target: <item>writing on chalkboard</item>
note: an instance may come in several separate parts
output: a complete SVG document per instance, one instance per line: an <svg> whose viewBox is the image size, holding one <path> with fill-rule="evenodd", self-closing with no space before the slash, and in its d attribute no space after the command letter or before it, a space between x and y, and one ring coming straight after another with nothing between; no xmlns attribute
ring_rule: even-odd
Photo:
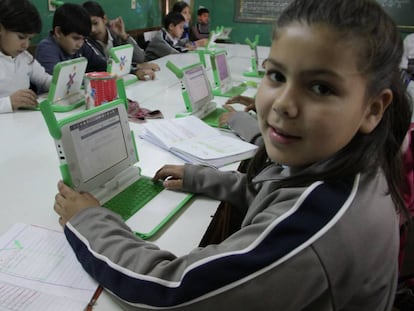
<svg viewBox="0 0 414 311"><path fill-rule="evenodd" d="M385 7L389 7L393 8L394 7L401 8L406 5L410 4L410 0L378 0L378 1L381 5Z"/></svg>
<svg viewBox="0 0 414 311"><path fill-rule="evenodd" d="M256 0L240 0L235 2L236 6L235 21L247 22L270 23L275 22L280 15L283 10L289 5L292 0L281 0L277 1L273 0L264 0L260 1Z"/></svg>

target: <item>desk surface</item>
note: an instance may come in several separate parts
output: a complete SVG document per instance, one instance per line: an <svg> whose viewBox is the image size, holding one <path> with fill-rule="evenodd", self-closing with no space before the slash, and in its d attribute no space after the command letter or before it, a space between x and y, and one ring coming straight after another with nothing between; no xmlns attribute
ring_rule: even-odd
<svg viewBox="0 0 414 311"><path fill-rule="evenodd" d="M54 196L57 192L56 183L60 179L59 164L53 141L49 134L42 116L38 111L19 111L15 113L0 114L0 141L3 149L0 155L0 166L1 170L0 179L1 198L0 221L0 235L9 229L14 223L19 222L42 225L50 228L59 229L58 218L53 209ZM151 241L163 248L167 249L179 256L186 253L197 246L217 207L218 202L198 195L187 207L156 236ZM139 82L127 87L127 94L129 98L138 101L142 107L150 109L160 109L166 118L170 118L185 108L177 78L164 66L168 59L178 62L190 63L198 60L197 54L172 55L156 60L161 69L155 81ZM140 158L139 164L144 175L152 176L163 164L182 164L183 161L169 153L164 151L145 141L137 138L137 145ZM250 50L248 46L236 45L218 45L218 47L227 49L230 66L234 80L239 81L247 80L242 75L243 71L248 69L250 65ZM99 300L96 310L118 310L118 305L105 292ZM259 47L259 56L262 60L267 56L269 48ZM131 123L131 127L137 135L140 131L141 125ZM223 104L227 98L215 97L218 104ZM254 95L255 90L247 90L248 95ZM236 165L230 165L223 169L233 169ZM185 235L181 229L185 227Z"/></svg>

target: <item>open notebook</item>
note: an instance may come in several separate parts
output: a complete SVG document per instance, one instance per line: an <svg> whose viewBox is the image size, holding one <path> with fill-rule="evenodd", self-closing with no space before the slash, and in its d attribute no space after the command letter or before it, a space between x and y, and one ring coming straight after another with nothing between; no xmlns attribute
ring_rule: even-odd
<svg viewBox="0 0 414 311"><path fill-rule="evenodd" d="M247 86L246 83L239 83L237 86L232 79L230 70L228 65L226 52L224 49L219 51L210 53L210 58L211 62L215 87L213 90L213 94L217 96L232 97L242 94L246 90Z"/></svg>
<svg viewBox="0 0 414 311"><path fill-rule="evenodd" d="M113 47L109 50L109 61L107 71L111 74L123 79L126 86L138 81L137 75L131 74L132 59L133 53L133 47L131 44L129 44Z"/></svg>
<svg viewBox="0 0 414 311"><path fill-rule="evenodd" d="M213 101L214 97L209 80L208 79L203 66L201 63L196 63L180 69L169 61L168 61L166 65L171 71L173 71L180 80L184 102L185 104L186 112L184 113L177 114L177 117L181 117L191 115L198 117L208 124L215 127L219 127L219 118L221 114L227 111L223 108L217 106L217 104Z"/></svg>
<svg viewBox="0 0 414 311"><path fill-rule="evenodd" d="M60 62L55 65L53 72L52 82L48 93L38 97L38 103L46 102L54 112L66 112L85 104L85 96L84 91L82 88L83 80L87 65L87 59L83 57L82 57Z"/></svg>
<svg viewBox="0 0 414 311"><path fill-rule="evenodd" d="M138 155L135 144L134 136L129 127L127 112L124 99L118 99L114 101L57 121L53 113L41 104L41 109L51 134L55 139L56 148L60 162L60 169L64 183L79 191L90 192L98 199L101 205L112 210L121 215L123 219L131 222L131 227L141 238L148 238L152 236L188 202L193 195L163 189L161 183L153 183L149 177L142 176L138 165ZM147 203L162 196L164 200L158 201L157 211L147 211Z"/></svg>

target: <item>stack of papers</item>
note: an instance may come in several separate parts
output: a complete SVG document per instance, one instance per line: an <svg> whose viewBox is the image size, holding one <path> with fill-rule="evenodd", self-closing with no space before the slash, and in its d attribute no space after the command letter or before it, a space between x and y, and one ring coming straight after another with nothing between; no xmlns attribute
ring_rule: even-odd
<svg viewBox="0 0 414 311"><path fill-rule="evenodd" d="M63 311L84 310L94 293L98 285L84 270L76 258L62 231L56 231L36 226L18 223L14 225L10 230L0 237L0 310L13 310L38 311L59 310Z"/></svg>
<svg viewBox="0 0 414 311"><path fill-rule="evenodd" d="M257 149L256 145L245 142L238 138L223 134L221 131L206 124L195 116L189 116L181 118L158 120L152 122L144 125L144 131L138 136L176 155L189 163L200 164L216 167L220 167L235 162L250 158L253 156Z"/></svg>

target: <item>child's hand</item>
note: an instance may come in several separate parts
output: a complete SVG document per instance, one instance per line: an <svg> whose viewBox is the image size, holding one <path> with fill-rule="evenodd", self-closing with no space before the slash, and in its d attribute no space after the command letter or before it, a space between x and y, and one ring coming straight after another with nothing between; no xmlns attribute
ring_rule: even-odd
<svg viewBox="0 0 414 311"><path fill-rule="evenodd" d="M58 192L55 197L55 202L54 209L56 213L60 216L59 221L60 225L64 226L73 216L82 210L86 208L99 206L98 200L89 193L80 193L74 190L67 186L61 181L59 181L57 187L58 185Z"/></svg>
<svg viewBox="0 0 414 311"><path fill-rule="evenodd" d="M196 45L195 45L191 43L188 43L184 46L190 51L196 50Z"/></svg>
<svg viewBox="0 0 414 311"><path fill-rule="evenodd" d="M246 112L250 111L251 110L256 111L255 104L255 99L250 97L239 95L240 96L235 96L226 101L226 102L224 106L228 111L230 105L235 103L239 103L246 106L244 110Z"/></svg>
<svg viewBox="0 0 414 311"><path fill-rule="evenodd" d="M155 63L152 63L146 62L144 63L138 64L137 67L139 69L149 69L155 71L159 71L160 69L159 65Z"/></svg>
<svg viewBox="0 0 414 311"><path fill-rule="evenodd" d="M209 40L207 39L202 39L195 41L195 46L198 47L203 47L207 45Z"/></svg>
<svg viewBox="0 0 414 311"><path fill-rule="evenodd" d="M219 127L224 127L229 124L228 123L228 122L232 115L233 115L237 112L236 111L231 105L226 103L223 107L228 111L221 114L219 118Z"/></svg>
<svg viewBox="0 0 414 311"><path fill-rule="evenodd" d="M15 92L10 95L10 99L13 110L17 110L18 108L25 107L36 107L38 104L37 99L37 95L32 90L28 89L23 89Z"/></svg>
<svg viewBox="0 0 414 311"><path fill-rule="evenodd" d="M143 81L150 80L154 80L155 78L155 72L151 69L138 69L135 73L139 80L145 80Z"/></svg>
<svg viewBox="0 0 414 311"><path fill-rule="evenodd" d="M128 35L125 30L125 26L122 17L121 18L120 16L115 19L110 21L110 26L113 31L118 35L120 36L123 41L124 39L124 41L128 39Z"/></svg>
<svg viewBox="0 0 414 311"><path fill-rule="evenodd" d="M153 181L163 180L163 186L168 189L175 190L182 190L183 184L184 165L166 165L157 171L153 178Z"/></svg>

